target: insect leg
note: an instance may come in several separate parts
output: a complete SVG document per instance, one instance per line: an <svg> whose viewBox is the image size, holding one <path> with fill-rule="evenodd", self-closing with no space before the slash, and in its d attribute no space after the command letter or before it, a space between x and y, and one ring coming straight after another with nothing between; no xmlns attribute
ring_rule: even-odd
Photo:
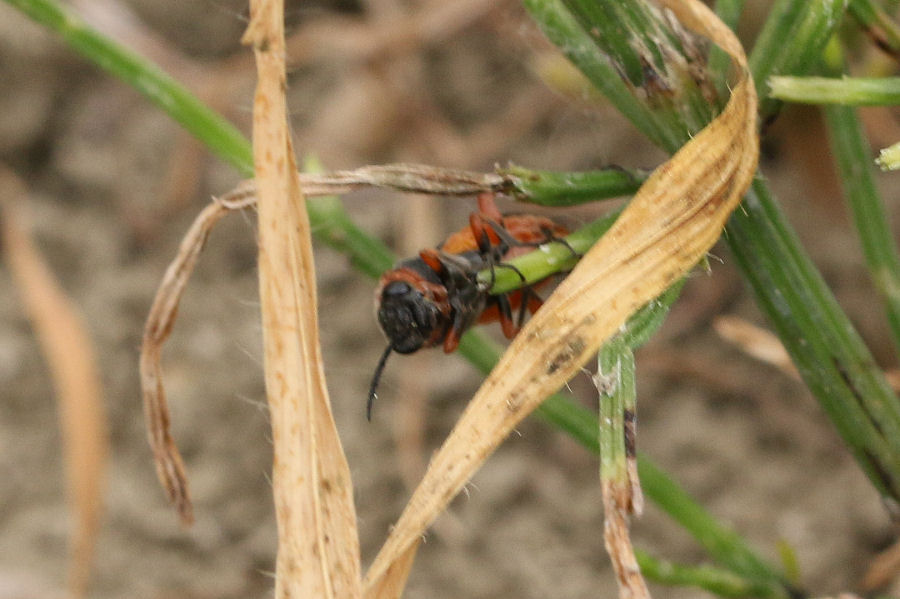
<svg viewBox="0 0 900 599"><path fill-rule="evenodd" d="M547 243L554 242L560 244L567 248L574 258L581 259L583 255L576 251L564 237L560 237L556 235L550 230L546 228L541 228L542 232L546 235L546 241L541 243Z"/></svg>
<svg viewBox="0 0 900 599"><path fill-rule="evenodd" d="M420 250L419 255L423 262L437 274L441 274L445 269L440 253L438 250L431 248Z"/></svg>
<svg viewBox="0 0 900 599"><path fill-rule="evenodd" d="M527 299L527 303L528 311L533 315L538 311L543 304L543 301L539 295L530 288L528 288L531 293ZM526 303L523 297L523 305Z"/></svg>
<svg viewBox="0 0 900 599"><path fill-rule="evenodd" d="M515 266L509 263L503 262L498 262L494 267L502 268L506 268L511 270L517 274L521 281L521 282L525 283L527 280L524 274ZM492 269L492 276L493 274L493 267Z"/></svg>
<svg viewBox="0 0 900 599"><path fill-rule="evenodd" d="M477 195L477 200L479 213L485 216L489 219L498 221L502 220L502 215L495 203L495 194L492 192L485 192Z"/></svg>
<svg viewBox="0 0 900 599"><path fill-rule="evenodd" d="M503 294L496 296L499 319L504 336L509 339L513 338L521 327L521 314L518 323L513 320L511 304L508 295Z"/></svg>
<svg viewBox="0 0 900 599"><path fill-rule="evenodd" d="M444 340L443 347L443 351L446 353L453 353L457 348L459 344L462 331L454 324L448 332Z"/></svg>
<svg viewBox="0 0 900 599"><path fill-rule="evenodd" d="M532 297L537 297L536 295L530 287L526 287L521 290L519 310L518 310L516 326L520 329L523 326L526 313L530 306L530 301Z"/></svg>

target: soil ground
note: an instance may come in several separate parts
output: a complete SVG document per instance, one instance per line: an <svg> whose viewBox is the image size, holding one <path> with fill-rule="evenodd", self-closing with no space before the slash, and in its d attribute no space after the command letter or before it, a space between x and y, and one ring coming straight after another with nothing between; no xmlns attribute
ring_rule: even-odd
<svg viewBox="0 0 900 599"><path fill-rule="evenodd" d="M163 362L176 439L184 454L195 498L196 526L182 530L158 486L148 449L138 389L137 356L144 318L164 270L192 219L213 194L226 192L240 180L235 172L197 148L169 120L132 91L86 63L9 7L0 3L0 160L30 185L29 214L37 241L67 291L83 312L97 347L111 422L112 459L91 597L101 598L194 599L271 597L276 532L268 476L272 454L262 382L253 215L229 217L214 231L187 293ZM589 106L548 90L531 69L546 48L515 2L469 1L465 10L434 18L443 2L322 2L290 4L290 25L296 38L289 92L298 149L315 152L330 169L407 160L487 171L497 163L572 170L603 166L653 167L663 158L610 108ZM715 515L734 527L766 557L777 561L777 543L787 543L798 555L802 583L816 596L856 589L872 558L895 539L896 532L875 493L804 386L770 366L757 362L716 335L710 323L724 313L766 326L726 247L715 247L711 274L694 274L663 330L638 354L639 446ZM406 596L439 599L614 597L614 582L603 544L597 460L560 433L530 419L499 449L425 540L414 568ZM459 358L434 352L390 362L373 423L365 422L365 392L384 342L373 319L372 282L354 272L343 256L317 246L324 353L336 419L353 472L364 564L371 560L409 495L409 486L479 383L479 375ZM53 387L37 343L7 272L0 268L0 599L61 596L69 525ZM784 113L766 140L762 165L792 222L879 361L885 368L897 365L888 332L843 208L818 116L811 110ZM247 131L254 76L249 54L238 42L247 15L237 0L159 1L150 3L81 2L105 20L100 26L155 58ZM464 224L471 201L411 198L382 190L349 195L344 201L356 221L403 253L434 243ZM634 526L635 544L657 556L695 564L706 559L696 544L652 504ZM898 189L887 176L881 181L892 213L897 211ZM697 597L697 591L653 587L656 597ZM582 401L593 404L586 376L571 385ZM561 214L576 226L603 208ZM436 21L410 42L403 35L429 18Z"/></svg>

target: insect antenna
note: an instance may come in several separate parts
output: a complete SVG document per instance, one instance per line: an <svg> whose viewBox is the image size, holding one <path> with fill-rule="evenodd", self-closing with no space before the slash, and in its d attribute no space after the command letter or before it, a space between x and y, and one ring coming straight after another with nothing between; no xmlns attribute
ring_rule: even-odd
<svg viewBox="0 0 900 599"><path fill-rule="evenodd" d="M382 355L378 363L370 386L366 408L366 416L368 421L371 421L372 412L374 401L377 397L376 393L377 387L389 356L393 350L393 346L389 344Z"/></svg>

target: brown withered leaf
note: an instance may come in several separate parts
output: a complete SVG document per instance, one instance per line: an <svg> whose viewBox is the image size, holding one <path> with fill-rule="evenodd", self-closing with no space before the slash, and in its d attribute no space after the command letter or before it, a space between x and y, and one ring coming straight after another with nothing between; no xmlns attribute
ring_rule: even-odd
<svg viewBox="0 0 900 599"><path fill-rule="evenodd" d="M713 327L717 334L725 340L735 345L747 354L758 360L772 365L795 379L800 380L800 376L787 351L775 334L738 317L732 316L719 316L714 319Z"/></svg>
<svg viewBox="0 0 900 599"><path fill-rule="evenodd" d="M637 562L631 541L629 525L631 497L631 488L626 484L622 484L618 481L603 480L602 485L602 493L604 509L604 543L611 560L618 583L618 595L620 599L650 599L650 594Z"/></svg>
<svg viewBox="0 0 900 599"><path fill-rule="evenodd" d="M686 27L713 40L731 55L742 74L724 111L650 177L609 232L595 245L519 334L471 401L453 431L430 463L429 468L367 574L364 583L367 597L395 597L399 592L386 593L384 581L396 559L408 560L422 534L495 448L546 396L560 388L639 307L650 301L695 265L720 236L723 226L752 180L758 159L757 100L752 81L748 76L744 52L733 33L697 0L669 0L664 2Z"/></svg>
<svg viewBox="0 0 900 599"><path fill-rule="evenodd" d="M157 474L170 502L175 508L183 524L188 525L193 522L193 513L188 484L182 458L170 433L170 417L163 382L161 359L162 349L174 326L180 300L210 232L218 221L233 208L231 204L215 201L201 211L184 237L175 258L170 264L157 291L144 327L139 365L142 400L150 447L153 453Z"/></svg>
<svg viewBox="0 0 900 599"><path fill-rule="evenodd" d="M92 342L79 310L67 297L30 238L23 213L25 208L21 203L26 196L24 186L6 167L0 167L0 223L3 254L46 359L52 379L59 408L70 507L74 522L74 531L71 537L68 584L70 597L83 597L86 593L102 511L102 500L109 447L107 419L99 373Z"/></svg>
<svg viewBox="0 0 900 599"><path fill-rule="evenodd" d="M316 286L309 224L290 137L285 94L283 3L278 0L251 0L251 19L243 40L254 48L258 77L253 112L253 144L258 205L259 269L266 388L272 423L274 452L272 480L279 536L276 569L276 598L351 598L361 596L358 536L349 469L333 422L324 376L318 333Z"/></svg>

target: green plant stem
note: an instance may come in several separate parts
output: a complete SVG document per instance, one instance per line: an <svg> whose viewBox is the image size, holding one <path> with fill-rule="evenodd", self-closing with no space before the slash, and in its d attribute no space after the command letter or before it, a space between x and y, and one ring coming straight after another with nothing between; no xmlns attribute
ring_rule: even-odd
<svg viewBox="0 0 900 599"><path fill-rule="evenodd" d="M650 173L646 171L613 167L600 170L581 172L559 172L529 169L517 165L497 170L497 173L510 179L512 183L511 193L519 201L546 206L563 207L579 205L599 200L634 194Z"/></svg>
<svg viewBox="0 0 900 599"><path fill-rule="evenodd" d="M664 322L671 307L679 297L688 277L684 277L670 287L658 297L633 314L628 320L623 335L629 348L635 350L648 341L658 330Z"/></svg>
<svg viewBox="0 0 900 599"><path fill-rule="evenodd" d="M308 198L306 202L307 210L315 238L349 257L353 266L369 277L376 278L383 272L393 266L395 258L391 251L380 241L370 236L359 228L348 215L339 199L327 196L316 198Z"/></svg>
<svg viewBox="0 0 900 599"><path fill-rule="evenodd" d="M823 110L843 190L856 227L868 268L885 308L887 317L896 347L900 348L900 260L896 244L889 225L889 219L875 184L875 170L869 157L869 146L864 136L861 123L856 109L843 106L828 106Z"/></svg>
<svg viewBox="0 0 900 599"><path fill-rule="evenodd" d="M815 269L764 183L758 179L754 183L743 204L729 219L726 238L745 276L750 282L759 305L771 320L805 380L877 489L886 497L896 501L900 492L900 407L867 349ZM778 0L751 57L754 79L761 82L775 72L795 73L804 71L818 54L838 23L843 2L817 2ZM554 29L556 22L565 22L565 17L554 14L551 20L540 20L561 7L551 1L530 0L526 4L551 38L561 36ZM681 143L687 141L682 131L670 131L654 139L666 139L682 134ZM580 69L583 55L569 52L570 57ZM609 99L621 110L623 100L616 96ZM596 56L586 56L593 64L601 59Z"/></svg>
<svg viewBox="0 0 900 599"><path fill-rule="evenodd" d="M566 7L597 45L605 50L630 84L635 87L644 87L652 76L651 72L664 73L672 66L665 55L668 46L682 54L683 49L677 36L659 19L650 4L637 0L562 0Z"/></svg>
<svg viewBox="0 0 900 599"><path fill-rule="evenodd" d="M612 226L621 211L617 211L610 215L599 219L583 227L565 238L565 243L553 242L542 245L538 250L518 257L508 262L511 268L498 267L481 271L478 275L479 282L484 285L492 284L490 290L492 294L505 293L540 281L556 273L565 272L572 269L582 255Z"/></svg>
<svg viewBox="0 0 900 599"><path fill-rule="evenodd" d="M784 44L791 39L791 32L802 18L807 8L804 0L775 0L769 11L763 27L758 35L749 57L749 62L757 90L762 90L761 84L771 75L783 71L778 67L785 58Z"/></svg>
<svg viewBox="0 0 900 599"><path fill-rule="evenodd" d="M631 86L625 83L610 58L599 50L590 34L583 28L560 0L523 0L523 3L549 39L556 44L585 75L597 89L603 93L637 128L656 144L671 151L680 147L686 135L677 116L669 112L651 110L646 104L636 101Z"/></svg>
<svg viewBox="0 0 900 599"><path fill-rule="evenodd" d="M660 504L667 514L687 529L715 560L735 573L752 580L764 581L786 589L786 584L776 569L754 554L744 543L740 536L732 530L724 527L715 520L679 486L640 454L638 462L643 491L649 498L666 497L665 504Z"/></svg>
<svg viewBox="0 0 900 599"><path fill-rule="evenodd" d="M882 78L856 78L800 77L777 76L769 79L769 84L771 96L785 101L810 104L837 104L862 106L883 105L887 106L900 104L900 77Z"/></svg>
<svg viewBox="0 0 900 599"><path fill-rule="evenodd" d="M619 72L624 73L632 91L632 101L645 104L663 120L662 125L674 132L689 135L700 130L711 118L712 108L707 101L705 64L698 64L699 58L693 48L687 50L693 42L679 30L674 29L656 6L645 0L562 0L564 4L599 50L609 56Z"/></svg>
<svg viewBox="0 0 900 599"><path fill-rule="evenodd" d="M710 50L708 62L708 69L712 80L715 85L721 106L728 96L729 75L732 71L732 60L728 53L714 45ZM744 0L716 0L715 5L715 11L718 17L732 30L736 30L744 5Z"/></svg>
<svg viewBox="0 0 900 599"><path fill-rule="evenodd" d="M757 177L740 208L733 213L726 228L726 239L754 292L759 305L770 319L804 379L876 488L894 505L900 497L900 450L896 436L900 426L900 406L869 352L818 273L764 182ZM833 33L839 20L837 12L830 20L800 13L821 10L818 2L785 2L778 0L769 21L795 14L785 19L796 23L774 35L761 35L751 55L751 67L755 81L760 82L777 73L796 75L807 71L811 60L808 39L824 40ZM795 34L799 22L815 22L818 30L802 35ZM768 21L763 32L772 27Z"/></svg>
<svg viewBox="0 0 900 599"><path fill-rule="evenodd" d="M251 177L253 173L252 148L240 131L215 112L207 107L181 85L149 61L137 55L87 26L83 21L57 3L50 0L5 0L34 20L59 34L69 46L93 63L132 87L169 115L217 155L234 166L244 177Z"/></svg>
<svg viewBox="0 0 900 599"><path fill-rule="evenodd" d="M887 52L895 56L900 55L900 28L884 9L872 0L851 0L848 7L849 11L862 27L869 31L880 47Z"/></svg>
<svg viewBox="0 0 900 599"><path fill-rule="evenodd" d="M761 308L772 321L781 340L805 381L818 400L876 488L888 499L900 496L900 406L868 350L842 311L808 256L803 252L795 233L788 225L763 181L757 178L741 206L728 221L725 237L746 278L751 285Z"/></svg>
<svg viewBox="0 0 900 599"><path fill-rule="evenodd" d="M571 173L533 170L520 167L510 167L497 173L509 177L514 187L510 191L519 201L546 206L570 206L633 193L641 186L648 173L641 171L615 168L577 173ZM585 226L565 238L565 243L549 243L541 246L540 251L528 253L510 261L511 268L486 269L478 274L480 284L491 284L491 293L496 294L504 293L542 280L553 274L570 270L577 262L579 255L584 255L612 225L620 212L616 211Z"/></svg>
<svg viewBox="0 0 900 599"><path fill-rule="evenodd" d="M790 595L790 589L776 569L755 554L737 533L717 521L670 478L639 451L638 458L639 475L645 496L655 503L694 536L713 558L739 575L750 578L776 590L771 597L786 597ZM538 416L565 432L589 450L600 454L597 415L565 395L557 393L545 400L535 412ZM475 367L485 374L489 373L500 356L501 348L476 329L463 336L459 350ZM644 338L645 334L636 334L635 338Z"/></svg>
<svg viewBox="0 0 900 599"><path fill-rule="evenodd" d="M763 599L786 599L791 596L785 587L743 577L729 570L708 566L690 566L656 558L640 550L636 550L635 554L642 573L650 580L671 586L691 586L699 588L722 597L757 597Z"/></svg>
<svg viewBox="0 0 900 599"><path fill-rule="evenodd" d="M600 451L600 480L618 487L629 488L626 454L625 433L625 404L633 405L636 394L634 353L622 337L617 335L604 344L598 354L598 368L597 379L602 382L598 384L599 402L598 434Z"/></svg>
<svg viewBox="0 0 900 599"><path fill-rule="evenodd" d="M639 475L644 494L687 530L704 548L717 561L734 572L758 580L765 580L773 586L787 588L778 571L754 553L737 533L718 522L679 486L639 451L638 456ZM596 417L587 409L560 395L554 395L542 404L538 412L540 416L565 431L592 451L599 453Z"/></svg>
<svg viewBox="0 0 900 599"><path fill-rule="evenodd" d="M846 0L776 0L764 26L749 57L749 62L758 93L761 95L760 114L764 122L773 117L780 109L780 101L765 97L765 82L771 76L781 74L802 75L808 73L816 66L829 39L839 23L846 7Z"/></svg>

